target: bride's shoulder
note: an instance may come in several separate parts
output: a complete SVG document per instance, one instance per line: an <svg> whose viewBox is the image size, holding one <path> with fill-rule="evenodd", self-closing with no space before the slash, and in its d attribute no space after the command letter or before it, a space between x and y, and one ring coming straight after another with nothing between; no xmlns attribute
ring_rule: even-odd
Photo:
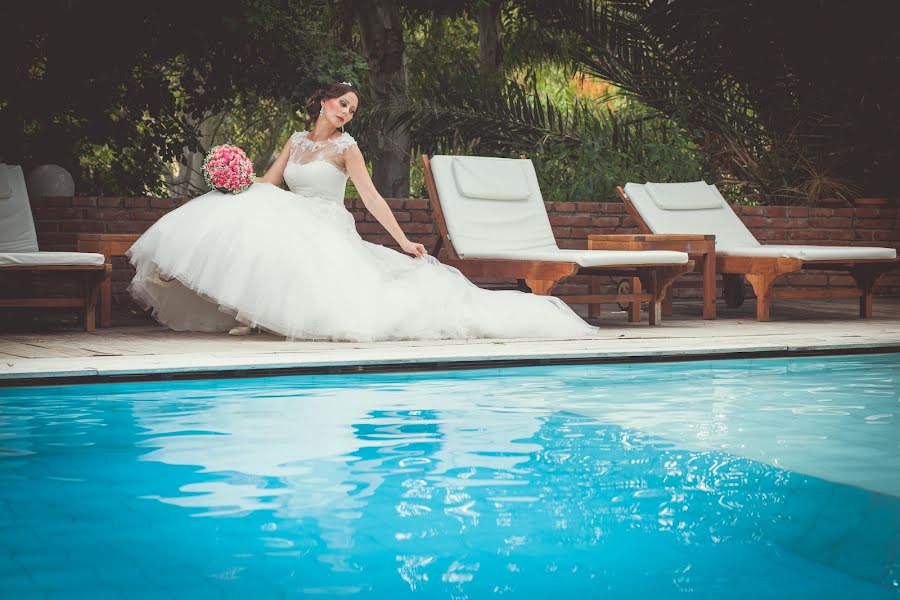
<svg viewBox="0 0 900 600"><path fill-rule="evenodd" d="M304 130L303 131L295 132L290 136L290 141L295 144L299 142L307 137L308 132Z"/></svg>
<svg viewBox="0 0 900 600"><path fill-rule="evenodd" d="M342 152L353 146L357 146L357 141L349 133L343 132L339 137L335 139L335 143L339 150Z"/></svg>

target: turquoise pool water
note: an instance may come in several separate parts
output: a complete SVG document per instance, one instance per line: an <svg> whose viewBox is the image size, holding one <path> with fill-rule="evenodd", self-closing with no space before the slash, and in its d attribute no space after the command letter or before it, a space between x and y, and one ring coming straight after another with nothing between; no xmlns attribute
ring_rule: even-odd
<svg viewBox="0 0 900 600"><path fill-rule="evenodd" d="M900 530L900 368L897 354L632 365L563 366L406 374L377 374L0 389L0 597L278 598L294 596L400 598L730 597L897 598L900 587L897 549Z"/></svg>

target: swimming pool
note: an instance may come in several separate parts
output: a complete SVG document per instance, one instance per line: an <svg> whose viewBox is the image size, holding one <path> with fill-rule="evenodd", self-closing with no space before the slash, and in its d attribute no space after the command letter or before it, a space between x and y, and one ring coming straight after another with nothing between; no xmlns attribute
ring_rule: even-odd
<svg viewBox="0 0 900 600"><path fill-rule="evenodd" d="M896 598L900 588L897 550L900 527L900 444L898 354L653 364L534 367L406 374L342 375L0 389L0 597L9 598L51 595L97 597L283 597L301 595L376 597L663 597L676 596L753 598L802 595L820 598Z"/></svg>

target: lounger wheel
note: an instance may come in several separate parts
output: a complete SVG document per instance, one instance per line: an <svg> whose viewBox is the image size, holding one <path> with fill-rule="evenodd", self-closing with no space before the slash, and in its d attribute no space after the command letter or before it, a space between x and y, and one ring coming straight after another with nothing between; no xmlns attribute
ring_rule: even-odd
<svg viewBox="0 0 900 600"><path fill-rule="evenodd" d="M619 281L617 288L617 294L621 295L624 294L631 294L632 292L631 280L627 278ZM619 301L617 304L620 309L624 311L629 309L631 303Z"/></svg>
<svg viewBox="0 0 900 600"><path fill-rule="evenodd" d="M723 278L723 297L728 308L739 308L743 303L745 299L745 293L743 277L739 275L725 275Z"/></svg>

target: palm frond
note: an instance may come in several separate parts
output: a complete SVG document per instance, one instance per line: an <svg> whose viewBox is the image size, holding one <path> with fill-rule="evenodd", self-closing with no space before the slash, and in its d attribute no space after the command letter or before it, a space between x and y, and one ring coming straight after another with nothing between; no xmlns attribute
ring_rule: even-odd
<svg viewBox="0 0 900 600"><path fill-rule="evenodd" d="M639 107L614 111L606 104L583 99L566 109L545 97L540 97L532 87L509 81L501 93L473 85L469 87L449 86L426 101L412 98L371 106L360 128L365 131L401 126L407 128L420 151L431 153L457 153L502 156L514 156L523 152L533 159L545 198L556 200L587 200L613 197L615 186L629 181L698 179L701 163L691 142L685 139L678 126L655 110Z"/></svg>
<svg viewBox="0 0 900 600"><path fill-rule="evenodd" d="M426 100L408 96L372 105L368 109L358 127L365 133L402 126L408 129L422 151L435 152L466 149L487 153L504 154L532 150L549 139L574 146L580 142L580 125L591 116L586 107L577 105L571 109L559 108L547 98L540 98L535 92L515 82L507 82L502 92L480 86L476 81L444 87Z"/></svg>

